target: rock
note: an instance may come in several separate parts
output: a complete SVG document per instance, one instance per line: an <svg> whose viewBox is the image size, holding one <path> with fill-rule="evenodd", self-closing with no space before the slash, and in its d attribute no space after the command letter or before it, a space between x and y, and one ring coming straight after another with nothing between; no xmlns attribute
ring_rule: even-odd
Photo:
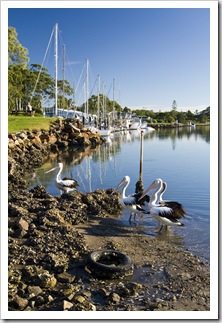
<svg viewBox="0 0 222 323"><path fill-rule="evenodd" d="M42 290L40 286L28 286L28 290L29 294L34 294L32 295L36 296L42 293Z"/></svg>
<svg viewBox="0 0 222 323"><path fill-rule="evenodd" d="M76 276L71 275L66 272L64 272L62 273L57 275L57 279L59 282L66 283L72 283L74 281L75 277Z"/></svg>
<svg viewBox="0 0 222 323"><path fill-rule="evenodd" d="M108 297L110 294L110 292L104 288L100 288L98 291L101 296L104 297Z"/></svg>
<svg viewBox="0 0 222 323"><path fill-rule="evenodd" d="M82 303L86 300L85 299L82 295L77 295L76 297L75 295L75 299L74 297L75 301L77 301L78 303Z"/></svg>
<svg viewBox="0 0 222 323"><path fill-rule="evenodd" d="M28 300L24 298L22 298L17 295L16 294L15 300L14 298L13 303L14 307L20 310L24 310L25 308L28 304Z"/></svg>
<svg viewBox="0 0 222 323"><path fill-rule="evenodd" d="M22 230L26 230L26 232L29 228L29 226L28 222L21 218L20 217L19 223L18 221L19 226Z"/></svg>
<svg viewBox="0 0 222 323"><path fill-rule="evenodd" d="M112 292L109 297L109 302L116 304L119 304L121 300L120 296L116 293Z"/></svg>
<svg viewBox="0 0 222 323"><path fill-rule="evenodd" d="M69 309L73 307L73 303L72 303L68 301L64 300L63 303L63 310Z"/></svg>
<svg viewBox="0 0 222 323"><path fill-rule="evenodd" d="M22 229L19 229L15 230L13 237L14 236L16 238L23 238L27 233L27 231Z"/></svg>

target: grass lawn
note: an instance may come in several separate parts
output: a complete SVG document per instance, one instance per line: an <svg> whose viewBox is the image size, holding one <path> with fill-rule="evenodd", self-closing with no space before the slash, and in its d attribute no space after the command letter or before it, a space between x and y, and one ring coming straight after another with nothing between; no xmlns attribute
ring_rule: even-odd
<svg viewBox="0 0 222 323"><path fill-rule="evenodd" d="M25 116L13 116L9 115L8 118L8 133L13 133L18 132L24 130L49 130L49 125L53 122L58 118L54 118L38 116L33 117Z"/></svg>

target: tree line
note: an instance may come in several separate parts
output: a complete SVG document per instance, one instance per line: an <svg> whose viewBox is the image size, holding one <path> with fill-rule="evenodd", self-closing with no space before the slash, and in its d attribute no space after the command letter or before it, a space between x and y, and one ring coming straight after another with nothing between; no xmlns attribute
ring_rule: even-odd
<svg viewBox="0 0 222 323"><path fill-rule="evenodd" d="M178 111L175 108L169 111L164 112L158 111L160 112L155 112L152 110L147 110L146 108L133 110L132 112L136 115L140 117L142 117L152 123L174 123L176 122L185 124L189 122L200 123L205 123L210 122L210 105L203 110L201 111L196 110L194 113L189 110L186 112ZM129 111L126 107L124 111Z"/></svg>

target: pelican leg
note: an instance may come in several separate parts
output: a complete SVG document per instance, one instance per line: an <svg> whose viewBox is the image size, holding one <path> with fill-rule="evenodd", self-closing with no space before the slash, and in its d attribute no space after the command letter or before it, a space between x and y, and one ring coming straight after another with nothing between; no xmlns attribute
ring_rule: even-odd
<svg viewBox="0 0 222 323"><path fill-rule="evenodd" d="M134 212L133 211L130 215L129 222L131 222L132 215L134 217L134 221L135 221L136 213Z"/></svg>
<svg viewBox="0 0 222 323"><path fill-rule="evenodd" d="M160 227L159 232L161 232L164 226L161 224Z"/></svg>
<svg viewBox="0 0 222 323"><path fill-rule="evenodd" d="M157 226L157 230L155 230L155 232L160 233L163 228L163 226L164 225L160 224Z"/></svg>
<svg viewBox="0 0 222 323"><path fill-rule="evenodd" d="M132 215L135 213L130 213L129 222L131 222Z"/></svg>

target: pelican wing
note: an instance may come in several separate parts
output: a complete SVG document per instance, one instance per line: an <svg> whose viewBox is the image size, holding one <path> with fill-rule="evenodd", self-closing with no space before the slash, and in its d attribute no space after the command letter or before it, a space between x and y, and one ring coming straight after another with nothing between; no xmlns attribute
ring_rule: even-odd
<svg viewBox="0 0 222 323"><path fill-rule="evenodd" d="M122 201L125 206L128 206L136 208L134 209L140 212L144 212L143 213L147 211L143 209L140 205L136 203L136 199L132 196L127 196L129 197L124 198Z"/></svg>
<svg viewBox="0 0 222 323"><path fill-rule="evenodd" d="M73 188L80 185L78 183L76 180L65 177L60 181L61 186L62 185L68 187Z"/></svg>
<svg viewBox="0 0 222 323"><path fill-rule="evenodd" d="M175 213L180 214L181 214L181 217L183 217L185 216L183 215L188 213L184 210L183 205L175 201L162 201L160 204L164 206L166 206L172 208Z"/></svg>
<svg viewBox="0 0 222 323"><path fill-rule="evenodd" d="M184 218L184 215L170 207L159 205L161 206L157 206L153 208L152 207L152 212L153 212L159 216L160 217L170 220L172 222L178 222L178 219Z"/></svg>

